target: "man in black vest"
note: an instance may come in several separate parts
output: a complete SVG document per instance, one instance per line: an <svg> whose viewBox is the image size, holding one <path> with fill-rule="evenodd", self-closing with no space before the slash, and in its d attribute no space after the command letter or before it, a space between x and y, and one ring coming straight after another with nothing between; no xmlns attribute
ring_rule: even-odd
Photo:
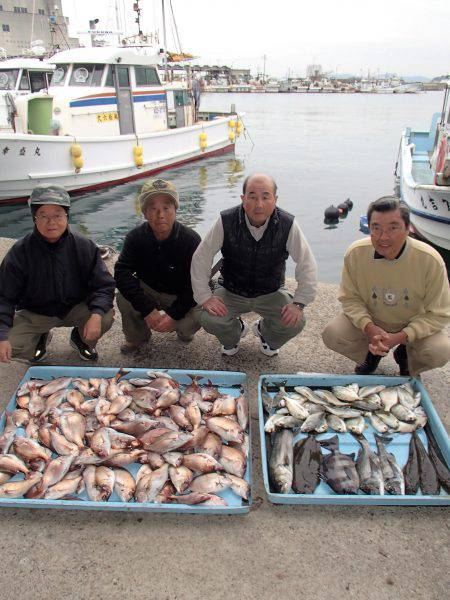
<svg viewBox="0 0 450 600"><path fill-rule="evenodd" d="M222 354L229 356L236 354L240 339L246 335L249 326L240 318L242 314L253 311L263 317L253 325L253 331L259 340L261 352L269 357L278 354L278 349L302 330L305 323L303 312L306 305L314 300L316 289L316 264L308 244L293 216L277 206L277 185L268 175L256 173L247 177L243 185L242 204L222 212L220 216L194 254L191 267L191 275L194 297L199 306L199 320L204 329L218 338L222 345ZM220 249L223 257L220 282L221 286L212 294L208 285L213 258ZM284 289L285 265L289 254L296 263L295 275L298 285L293 297Z"/></svg>

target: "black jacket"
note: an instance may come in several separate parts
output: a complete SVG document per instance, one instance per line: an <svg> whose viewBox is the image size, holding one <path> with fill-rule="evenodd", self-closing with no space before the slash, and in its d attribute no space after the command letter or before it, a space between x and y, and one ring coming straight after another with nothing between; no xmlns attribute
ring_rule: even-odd
<svg viewBox="0 0 450 600"><path fill-rule="evenodd" d="M6 255L0 266L0 341L6 340L13 321L15 310L26 309L37 314L62 318L76 305L82 302L87 304L92 313L103 314L109 311L113 305L115 284L104 263L96 244L79 233L68 229L56 243L47 243L35 228L33 232L18 240Z"/></svg>
<svg viewBox="0 0 450 600"><path fill-rule="evenodd" d="M115 265L115 276L117 287L122 294L143 317L147 316L151 311L158 307L156 303L143 292L140 284L140 280L156 291L174 295L176 299L171 306L164 311L175 320L181 320L195 304L190 277L190 269L192 256L201 240L200 236L193 230L175 221L171 234L166 240L158 241L155 237L151 228L147 222L142 223L127 234L122 251Z"/></svg>
<svg viewBox="0 0 450 600"><path fill-rule="evenodd" d="M221 212L224 235L224 241L221 249L223 257L220 282L226 289L235 294L250 298L275 292L284 285L286 261L289 255L286 249L286 244L294 218L290 213L276 207L270 218L266 229L261 239L257 242L251 234L246 224L244 211L241 205L234 207Z"/></svg>

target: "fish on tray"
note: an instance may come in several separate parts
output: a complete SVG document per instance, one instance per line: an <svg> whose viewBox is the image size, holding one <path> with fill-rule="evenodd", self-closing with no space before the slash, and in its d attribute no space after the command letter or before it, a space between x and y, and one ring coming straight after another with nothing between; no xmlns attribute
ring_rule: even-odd
<svg viewBox="0 0 450 600"><path fill-rule="evenodd" d="M6 426L0 434L0 497L10 498L81 499L79 494L85 491L88 499L95 502L106 502L116 497L123 502L227 505L226 500L218 495L224 489L247 501L251 489L244 477L247 469L249 410L242 386L237 389L238 396L223 392L209 381L204 386L199 383L200 377L192 375L190 384L183 386L167 373L150 371L147 378L125 378L130 372L120 368L112 378L59 377L49 381L32 380L21 386L16 394L19 408L6 418ZM135 476L128 467L142 464Z"/></svg>
<svg viewBox="0 0 450 600"><path fill-rule="evenodd" d="M320 470L322 457L320 444L313 435L309 435L295 444L293 455L293 477L292 488L296 493L303 494L313 494L319 483L320 479Z"/></svg>
<svg viewBox="0 0 450 600"><path fill-rule="evenodd" d="M347 455L340 452L338 436L336 435L326 440L321 440L320 445L331 452L327 455L323 455L322 459L320 472L323 479L331 488L337 494L356 494L359 487L359 477L354 460L354 454Z"/></svg>

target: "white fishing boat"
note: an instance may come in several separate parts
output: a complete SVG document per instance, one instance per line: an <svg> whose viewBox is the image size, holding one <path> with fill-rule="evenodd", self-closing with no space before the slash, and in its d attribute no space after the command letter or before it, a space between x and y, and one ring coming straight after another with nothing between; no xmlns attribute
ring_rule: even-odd
<svg viewBox="0 0 450 600"><path fill-rule="evenodd" d="M162 84L156 68L162 56L147 54L148 49L141 47L94 47L71 49L54 55L50 60L56 67L48 89L16 99L15 133L0 133L0 204L24 202L37 183L57 183L74 193L127 181L194 160L232 151L241 128L238 115L229 113L202 113L202 120L197 119L198 98L190 89L173 89Z"/></svg>
<svg viewBox="0 0 450 600"><path fill-rule="evenodd" d="M14 132L14 117L16 110L15 101L18 96L40 91L48 87L55 66L45 61L35 58L20 57L3 60L0 60L0 132Z"/></svg>
<svg viewBox="0 0 450 600"><path fill-rule="evenodd" d="M423 238L444 249L450 250L450 94L450 89L447 85L442 112L434 114L429 131L417 131L407 128L402 135L398 162L396 170L397 180L397 189L403 201L409 208L411 212L411 221L414 227Z"/></svg>

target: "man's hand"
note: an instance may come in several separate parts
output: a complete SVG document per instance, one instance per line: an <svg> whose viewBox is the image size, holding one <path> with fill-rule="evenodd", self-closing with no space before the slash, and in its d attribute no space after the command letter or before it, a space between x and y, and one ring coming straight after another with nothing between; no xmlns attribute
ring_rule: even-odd
<svg viewBox="0 0 450 600"><path fill-rule="evenodd" d="M102 317L98 314L92 314L86 323L83 330L83 338L86 343L95 343L100 338L101 334L101 323Z"/></svg>
<svg viewBox="0 0 450 600"><path fill-rule="evenodd" d="M157 324L153 329L156 331L161 332L161 333L174 331L176 327L176 321L168 315L166 314L161 316L161 318Z"/></svg>
<svg viewBox="0 0 450 600"><path fill-rule="evenodd" d="M12 357L12 348L10 342L7 340L3 341L0 341L0 362L6 363L10 362L10 361Z"/></svg>
<svg viewBox="0 0 450 600"><path fill-rule="evenodd" d="M157 309L153 309L144 319L147 325L150 330L160 331L159 328L160 323L163 317L162 316Z"/></svg>
<svg viewBox="0 0 450 600"><path fill-rule="evenodd" d="M223 301L219 297L213 296L203 303L202 307L205 311L214 316L226 316L228 312L227 308Z"/></svg>
<svg viewBox="0 0 450 600"><path fill-rule="evenodd" d="M371 342L374 337L374 336L378 336L382 339L387 337L389 334L384 330L380 327L376 325L373 323L368 323L364 329L364 333L365 333Z"/></svg>
<svg viewBox="0 0 450 600"><path fill-rule="evenodd" d="M303 317L303 310L298 304L291 303L284 306L281 310L281 321L285 326L296 327L301 321Z"/></svg>
<svg viewBox="0 0 450 600"><path fill-rule="evenodd" d="M369 338L369 351L373 354L382 356L386 356L392 348L397 346L397 345L406 343L407 339L407 335L402 331L395 333L388 333L381 328L369 322L364 331Z"/></svg>

